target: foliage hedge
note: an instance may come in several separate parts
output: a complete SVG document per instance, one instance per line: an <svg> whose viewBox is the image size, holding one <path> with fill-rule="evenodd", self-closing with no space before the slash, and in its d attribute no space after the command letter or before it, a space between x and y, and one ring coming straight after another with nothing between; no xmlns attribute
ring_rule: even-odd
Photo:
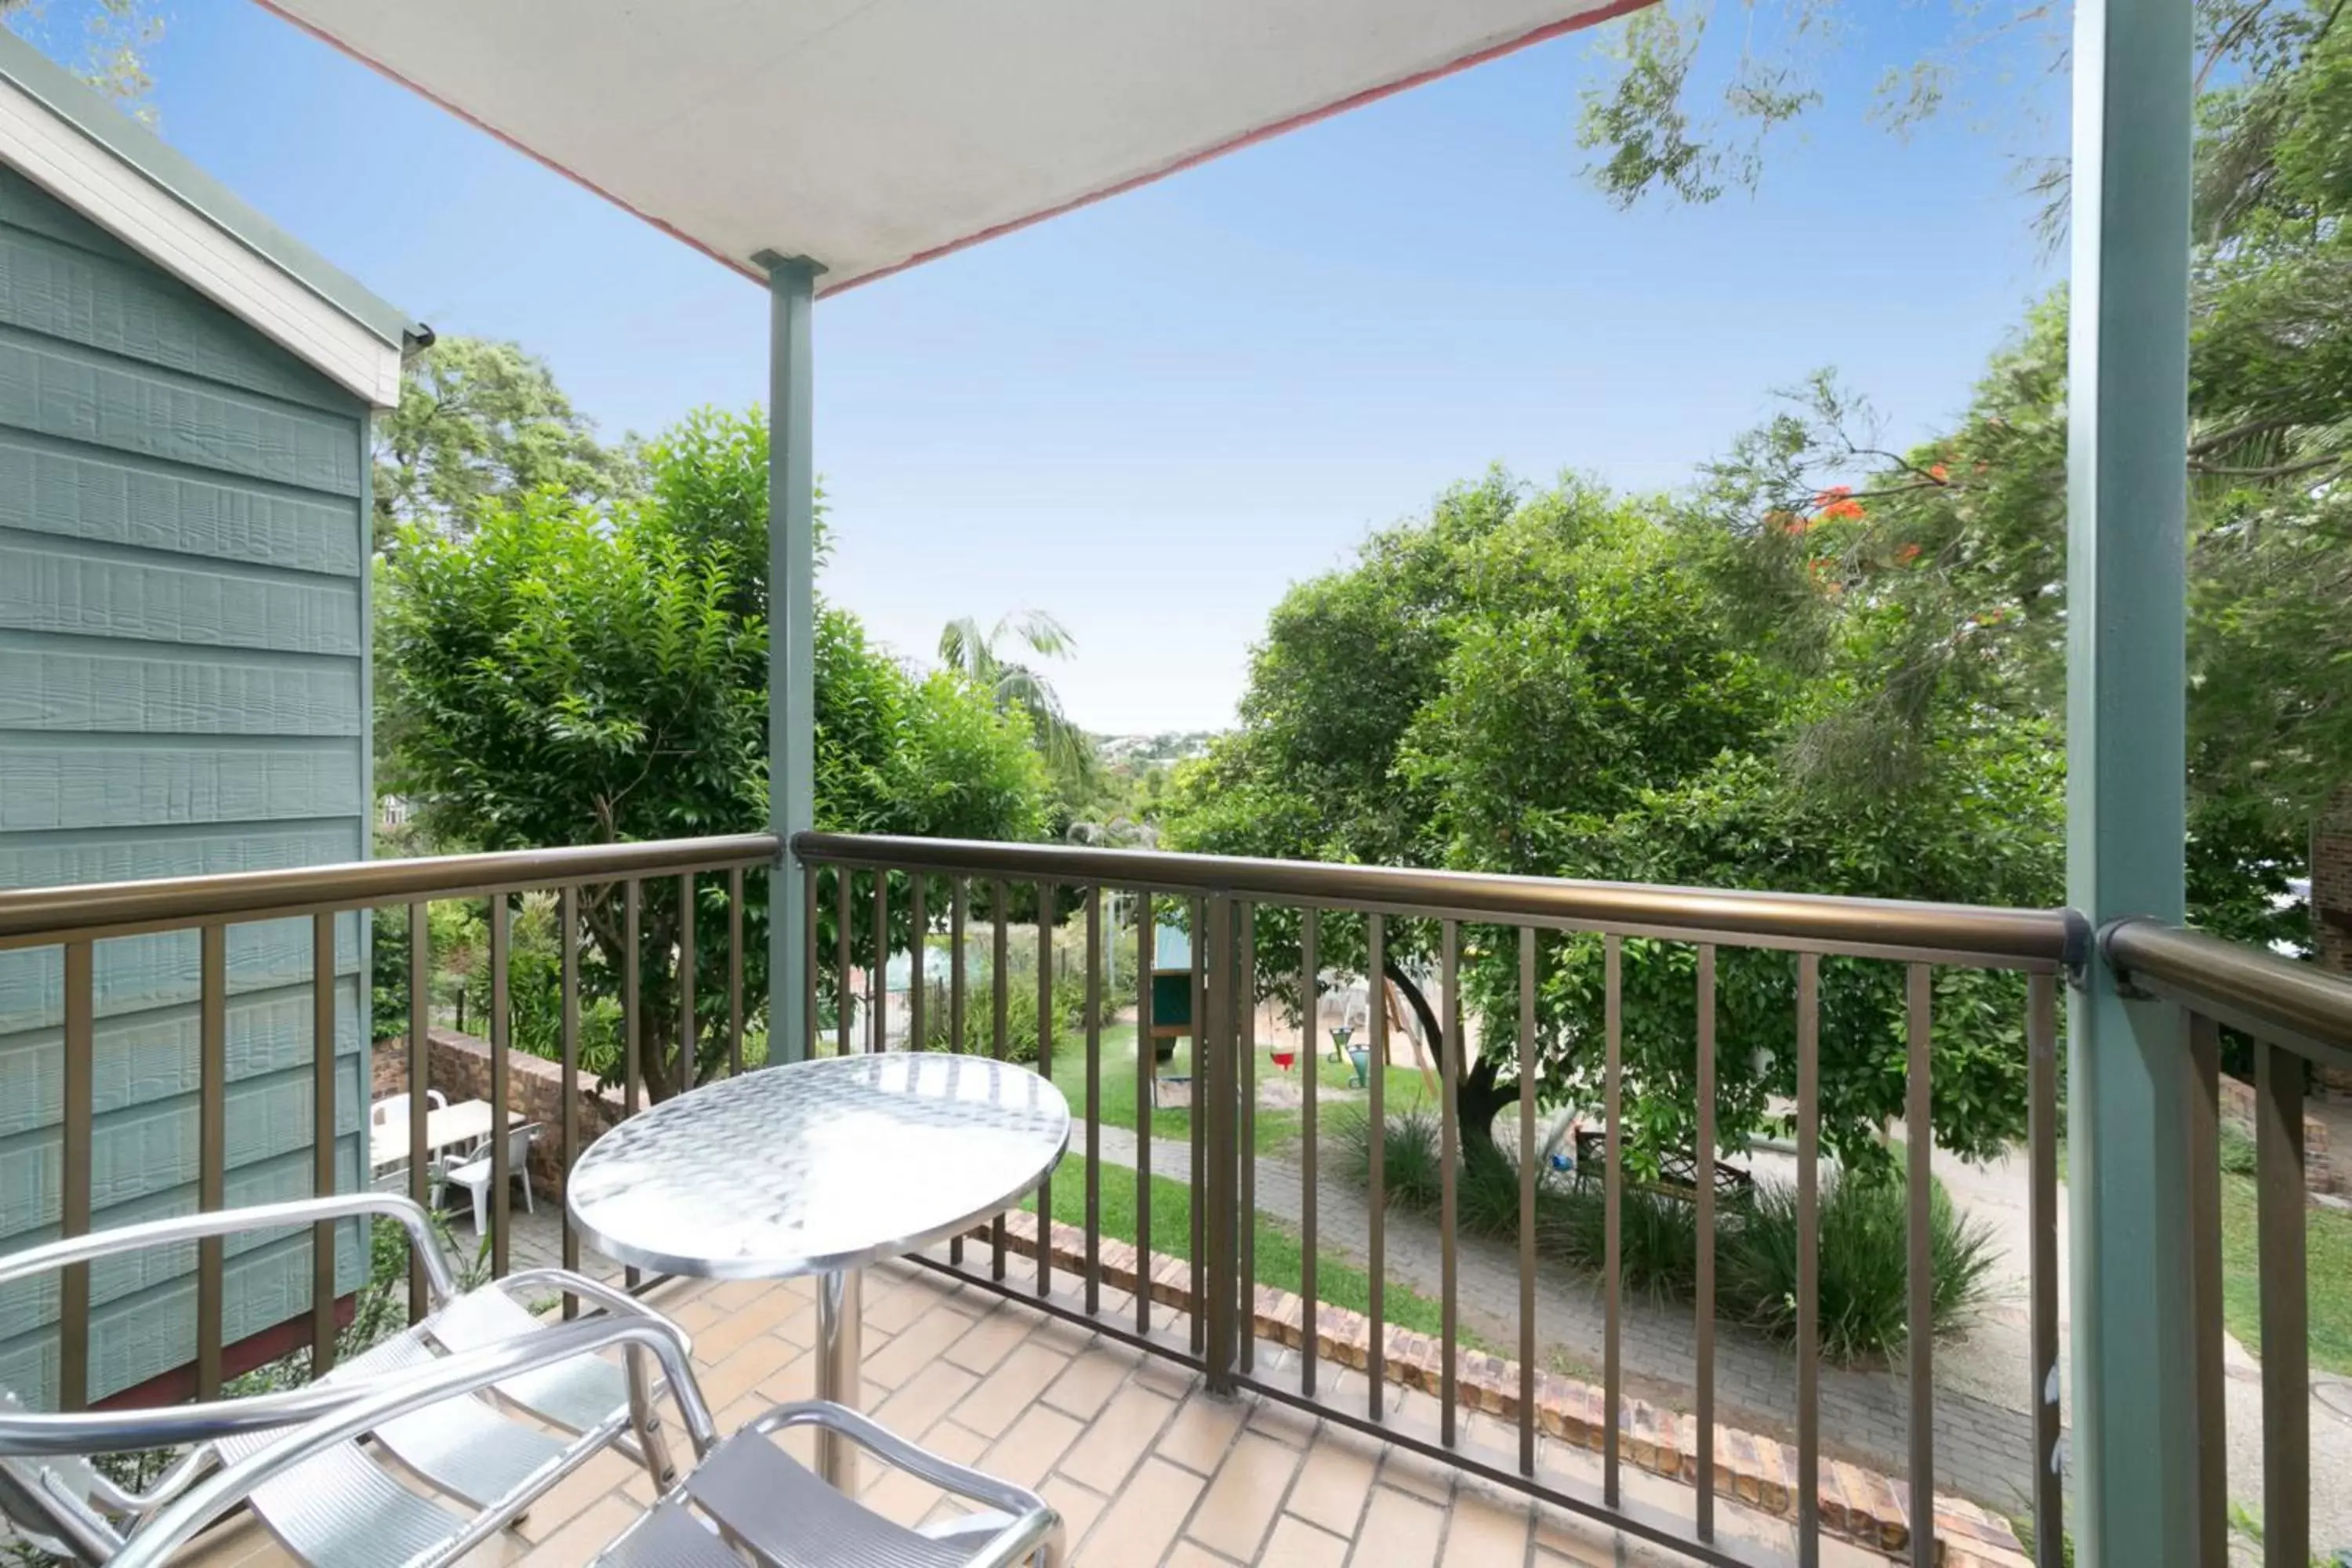
<svg viewBox="0 0 2352 1568"><path fill-rule="evenodd" d="M1906 1338L1906 1189L1903 1173L1893 1165L1864 1172L1824 1171L1817 1207L1821 1347L1833 1360L1851 1362L1895 1356ZM1785 1184L1766 1181L1748 1201L1721 1205L1717 1215L1717 1312L1780 1342L1795 1336L1796 1258L1800 1233L1795 1190ZM1695 1292L1698 1236L1695 1205L1682 1198L1630 1183L1623 1188L1619 1241L1623 1287L1655 1300L1689 1300ZM1938 1182L1930 1204L1934 1332L1943 1338L1964 1329L1988 1299L1995 1257L1990 1232L1959 1215ZM1538 1255L1580 1271L1599 1274L1605 1263L1606 1188L1598 1180L1563 1181L1546 1175L1536 1185L1536 1238ZM1463 1145L1456 1195L1458 1224L1465 1234L1516 1240L1520 1215L1519 1171L1513 1153L1496 1145ZM1430 1111L1415 1111L1387 1119L1382 1147L1384 1186L1391 1205L1433 1214L1440 1205L1443 1170L1438 1121ZM1357 1180L1369 1181L1371 1122L1357 1116L1339 1129L1349 1168Z"/></svg>

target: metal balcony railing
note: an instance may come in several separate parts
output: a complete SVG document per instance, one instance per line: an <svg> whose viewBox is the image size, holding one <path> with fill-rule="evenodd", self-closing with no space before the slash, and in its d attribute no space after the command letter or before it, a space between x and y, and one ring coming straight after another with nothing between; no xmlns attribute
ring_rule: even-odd
<svg viewBox="0 0 2352 1568"><path fill-rule="evenodd" d="M510 1217L508 966L513 899L527 891L558 890L558 926L576 939L563 943L561 1159L566 1169L580 1152L578 1011L582 893L618 906L629 956L620 983L628 1031L625 1110L634 1112L638 1090L637 924L642 888L649 879L674 879L684 895L701 875L725 875L730 932L729 1061L740 1067L744 1016L740 959L745 873L765 874L777 857L772 836L743 836L362 863L170 879L0 892L0 951L58 946L64 957L59 1237L87 1234L93 1220L95 943L110 939L194 928L197 932L197 1207L226 1207L228 1083L228 933L233 925L304 916L311 921L311 1192L335 1190L337 914L395 905L408 909L410 953L408 1190L422 1204L428 1196L426 1138L431 956L426 910L437 900L484 900L489 913L491 1121L490 1269L502 1278L509 1270ZM193 1388L198 1399L215 1398L225 1379L224 1240L215 1236L196 1246ZM91 1304L88 1263L60 1272L56 1399L63 1409L81 1409L89 1395ZM331 1366L338 1330L333 1229L321 1223L311 1239L310 1344L313 1376ZM693 1019L694 899L681 895L678 934L683 1016ZM412 1266L411 1315L425 1310L423 1266ZM563 1262L576 1268L579 1245L565 1221ZM278 1352L293 1347L280 1335L268 1342ZM689 1085L693 1053L680 1053Z"/></svg>
<svg viewBox="0 0 2352 1568"><path fill-rule="evenodd" d="M1908 1139L1908 1557L1936 1563L1934 1354L1928 1252L1936 969L1955 966L2016 973L2028 1065L2032 1509L2038 1561L2055 1568L2063 1542L2058 1372L2058 984L2086 956L2090 937L2074 914L1110 850L817 834L796 838L793 897L808 918L807 985L769 1026L772 1058L889 1047L888 1005L855 1006L857 970L880 977L896 953L910 959L905 1038L921 1045L942 1005L951 1039L1008 1048L1012 931L1034 925L1039 1068L1084 1053L1085 1218L1072 1247L1056 1246L1050 1183L1032 1220L1006 1221L923 1262L1202 1373L1219 1390L1253 1390L1709 1563L1759 1561L1717 1527L1727 1456L1717 1453L1714 1233L1718 965L1725 952L1775 949L1791 955L1799 1231L1794 1472L1787 1511L1800 1563L1816 1563L1824 1529L1816 1208L1821 1193L1822 964L1883 965L1902 997ZM681 1035L709 1040L718 1027L694 998L697 888L724 883L730 955L722 1070L743 1068L746 879L772 876L778 840L753 835L0 893L0 951L59 947L63 953L62 1235L92 1226L94 944L161 930L199 932L197 1201L225 1205L228 929L245 922L307 916L314 942L310 1182L334 1186L336 915L404 906L410 936L409 1147L425 1145L433 901L482 900L488 905L493 1184L488 1266L509 1270L509 965L514 899L551 889L562 949L560 1160L579 1154L581 957L591 912L621 931L625 1114L640 1095L640 913L647 883L671 879L684 895L671 947ZM1597 1021L1607 1213L1599 1485L1588 1488L1538 1464L1535 1159L1520 1159L1516 1361L1465 1349L1457 1289L1459 1093L1470 1051L1461 1004L1465 935L1517 949L1517 1074L1537 1079L1538 987L1566 937L1601 943L1604 973ZM1372 1137L1364 1233L1338 1235L1317 1211L1318 1078L1301 1074L1299 1321L1278 1336L1297 1350L1295 1368L1264 1353L1257 1305L1255 1001L1276 991L1310 997L1343 946L1354 972L1377 976L1406 931L1432 956L1444 1165L1437 1215L1443 1279L1433 1432L1395 1421L1384 1291L1390 1184ZM2196 1176L2198 1382L2209 1562L2223 1561L2217 1086L2222 1030L2257 1041L2267 1561L2301 1566L2309 1550L2300 1108L2305 1061L2352 1064L2352 984L2180 929L2132 921L2104 932L2105 954L2141 992L2185 1012L2200 1114L2189 1154ZM1686 1515L1645 1507L1630 1487L1621 1314L1626 943L1688 948L1697 1101L1690 1177L1698 1255ZM1103 979L1115 945L1131 955L1146 1009L1160 920L1187 928L1196 1073L1185 1255L1153 1272L1150 1039L1139 1027L1134 1252L1103 1232ZM78 1409L89 1397L90 1283L87 1266L65 1271L58 1305L58 1404ZM194 1391L210 1398L224 1380L221 1248L197 1249ZM1333 1364L1342 1312L1318 1304L1316 1258L1328 1247L1366 1260L1369 1311L1348 1330L1347 1372ZM306 1339L324 1371L337 1333L333 1247L316 1234ZM1055 988L1076 983L1087 993L1078 1039L1055 1038ZM1461 1415L1475 1405L1502 1417L1515 1443L1497 1450L1467 1439ZM1257 962L1278 921L1297 973L1276 977ZM1075 966L1052 953L1065 908L1081 921ZM983 942L992 957L982 998L961 955ZM1389 1059L1385 1010L1367 1016L1370 1058ZM1517 1104L1519 1150L1537 1147L1534 1097ZM955 952L942 996L929 995L927 958ZM1366 1081L1368 1117L1383 1118L1383 1073ZM696 1054L680 1050L673 1084L691 1088ZM411 1159L408 1190L426 1197L425 1162Z"/></svg>
<svg viewBox="0 0 2352 1568"><path fill-rule="evenodd" d="M2311 1464L2304 1106L2307 1064L2352 1069L2352 983L2263 951L2151 921L2126 921L2100 932L2102 950L2126 986L2179 1008L2186 1014L2189 1071L2195 1075L2186 1163L2189 1174L2201 1561L2218 1564L2228 1561L2219 1083L2224 1029L2252 1040L2255 1068L2256 1198L2262 1394L2263 1554L2266 1568L2305 1568L2313 1559L2310 1517Z"/></svg>
<svg viewBox="0 0 2352 1568"><path fill-rule="evenodd" d="M1079 1306L1053 1295L1054 1250L1038 1226L1034 1283L1008 1282L1004 1226L992 1229L983 1260L934 1262L978 1287L1013 1295L1202 1372L1213 1388L1254 1390L1713 1564L1769 1561L1719 1533L1715 1300L1717 980L1718 949L1776 949L1793 952L1799 1236L1796 1470L1791 1506L1799 1563L1817 1563L1823 1529L1816 1212L1820 1191L1821 982L1825 958L1885 963L1902 973L1907 1029L1907 1122L1924 1131L1933 1087L1931 972L1940 964L2022 972L2022 1027L2030 1047L2033 1509L2043 1563L2055 1565L2061 1550L2058 1408L2056 984L2089 934L2070 910L2023 910L1115 850L817 835L794 839L813 917L830 880L836 995L850 986L853 932L865 924L869 952L905 910L919 976L944 887L950 951L961 953L974 889L990 913L992 1044L1005 1050L1008 910L1052 911L1065 895L1083 903L1085 984L1097 995L1104 953L1103 894L1133 894L1137 971L1152 968L1155 900L1190 929L1199 1078L1192 1097L1192 1229L1181 1289L1135 1289L1131 1326L1100 1312L1099 1011L1085 1012L1087 1170ZM1302 1284L1295 1383L1261 1368L1253 1321L1255 1068L1248 1020L1269 983L1255 962L1258 923L1278 910L1298 919L1298 995L1314 994L1318 934L1344 921L1367 973L1379 974L1399 921L1434 927L1440 997L1442 1321L1434 1438L1388 1420L1389 1340L1382 1302L1388 1199L1379 1138L1371 1138L1368 1234L1332 1237L1318 1226L1315 1074L1302 1074ZM1460 985L1464 929L1507 930L1517 949L1518 1076L1536 1081L1537 993L1546 944L1563 933L1597 933L1605 946L1603 1108L1608 1132L1601 1483L1590 1490L1538 1467L1535 1159L1519 1159L1518 1297L1514 1454L1481 1451L1464 1440L1462 1415L1496 1392L1465 1377L1457 1293L1459 1092L1466 1058ZM1692 1184L1698 1247L1693 1452L1675 1468L1696 1494L1687 1519L1643 1505L1622 1484L1627 1445L1620 1325L1623 943L1639 938L1694 948L1697 1121ZM1928 1136L1908 1139L1909 1559L1937 1563ZM1341 1406L1320 1384L1314 1255L1333 1242L1367 1258L1370 1298L1360 1406ZM1053 914L1034 914L1041 1071L1066 1046L1050 1037ZM1150 1237L1147 1041L1138 1040L1137 1237ZM860 1041L837 1010L833 1048L882 1048L883 1020L870 1013ZM1155 1296L1192 1306L1182 1339L1154 1332ZM965 963L951 963L951 1038L964 1039ZM1370 1059L1388 1060L1385 1015L1369 1009ZM1519 1148L1536 1147L1535 1101L1517 1100ZM813 936L806 1006L817 1016L821 966ZM1369 1073L1369 1120L1382 1121L1382 1073ZM1050 1183L1035 1200L1039 1216L1054 1212Z"/></svg>

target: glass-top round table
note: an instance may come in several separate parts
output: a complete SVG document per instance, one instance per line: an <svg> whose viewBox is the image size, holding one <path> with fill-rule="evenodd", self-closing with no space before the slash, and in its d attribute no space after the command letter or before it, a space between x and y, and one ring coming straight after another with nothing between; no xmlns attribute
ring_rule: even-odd
<svg viewBox="0 0 2352 1568"><path fill-rule="evenodd" d="M566 1181L568 1208L582 1237L614 1260L655 1272L723 1279L818 1275L818 1397L855 1406L861 1354L859 1270L867 1264L914 1250L1009 1208L1049 1174L1066 1151L1071 1118L1066 1098L1045 1078L1017 1065L969 1056L898 1052L818 1059L763 1069L708 1085L619 1123L582 1154ZM822 1457L829 1480L848 1485L847 1446L834 1443Z"/></svg>

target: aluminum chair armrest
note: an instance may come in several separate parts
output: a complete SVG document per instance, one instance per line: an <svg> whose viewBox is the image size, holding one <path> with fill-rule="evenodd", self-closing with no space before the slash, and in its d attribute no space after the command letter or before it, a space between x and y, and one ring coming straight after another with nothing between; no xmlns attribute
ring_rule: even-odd
<svg viewBox="0 0 2352 1568"><path fill-rule="evenodd" d="M426 1369L411 1371L396 1381L370 1384L358 1398L341 1389L341 1407L275 1440L255 1453L218 1471L162 1510L135 1533L112 1560L111 1568L160 1568L183 1545L266 1482L343 1443L356 1440L386 1422L448 1399L487 1391L504 1379L617 1346L639 1346L656 1356L698 1456L708 1452L716 1441L715 1424L694 1380L684 1334L660 1318L612 1316L559 1325L497 1346L444 1359ZM507 1523L493 1504L453 1549L475 1544Z"/></svg>
<svg viewBox="0 0 2352 1568"><path fill-rule="evenodd" d="M386 1192L358 1191L247 1207L186 1215L105 1229L31 1247L0 1258L0 1285L44 1274L72 1265L204 1237L301 1226L341 1218L377 1217L396 1220L408 1231L413 1253L423 1261L430 1294L436 1304L456 1293L456 1282L424 1210L407 1196Z"/></svg>
<svg viewBox="0 0 2352 1568"><path fill-rule="evenodd" d="M973 1559L969 1568L994 1568L1021 1563L1060 1531L1059 1516L1027 1490L940 1457L891 1432L859 1413L834 1402L811 1400L781 1404L747 1422L740 1430L762 1435L798 1426L812 1426L843 1436L889 1465L940 1489L982 1504L1011 1518L1011 1522L992 1540L983 1552Z"/></svg>
<svg viewBox="0 0 2352 1568"><path fill-rule="evenodd" d="M0 1456L38 1458L121 1453L201 1443L314 1420L383 1389L383 1383L356 1381L351 1384L314 1384L297 1389L185 1405L96 1413L43 1414L0 1411Z"/></svg>

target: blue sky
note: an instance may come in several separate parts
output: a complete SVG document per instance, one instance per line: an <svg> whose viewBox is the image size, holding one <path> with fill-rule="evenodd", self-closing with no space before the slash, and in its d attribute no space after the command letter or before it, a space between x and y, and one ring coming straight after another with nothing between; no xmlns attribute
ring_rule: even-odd
<svg viewBox="0 0 2352 1568"><path fill-rule="evenodd" d="M1576 468L1625 488L1669 488L1771 407L1771 391L1830 364L1876 402L1897 439L1925 432L1960 406L1986 356L2053 277L2011 173L2011 154L2055 144L2064 127L2021 119L2011 88L1983 87L1979 105L1904 142L1865 127L1860 103L1836 100L1806 134L1780 142L1762 192L1700 208L1614 212L1579 179L1577 89L1594 71L1592 38L1570 37L1425 87L819 305L817 448L839 546L825 588L905 654L925 656L946 618L1041 606L1064 619L1080 645L1057 681L1081 723L1116 732L1227 724L1266 611L1291 582L1339 565L1369 530L1417 512L1438 489L1498 461L1535 480ZM239 0L181 0L152 63L163 132L276 220L438 331L512 338L543 357L606 434L654 432L697 405L749 405L765 390L763 292ZM1836 78L1866 83L1918 50L1926 20L1848 37Z"/></svg>

